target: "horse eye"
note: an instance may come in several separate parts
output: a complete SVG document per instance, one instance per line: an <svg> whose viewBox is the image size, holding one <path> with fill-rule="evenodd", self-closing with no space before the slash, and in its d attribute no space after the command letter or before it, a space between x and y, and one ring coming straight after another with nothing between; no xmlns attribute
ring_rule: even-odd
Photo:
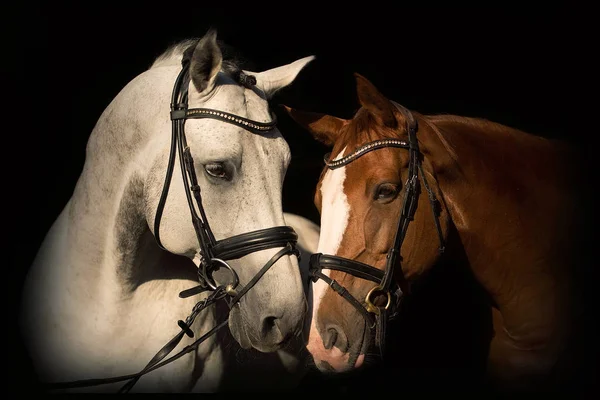
<svg viewBox="0 0 600 400"><path fill-rule="evenodd" d="M230 180L231 178L224 163L212 163L204 165L205 171L211 176L217 178L226 180Z"/></svg>
<svg viewBox="0 0 600 400"><path fill-rule="evenodd" d="M385 200L392 199L398 194L399 190L399 185L394 184L390 183L383 183L377 187L376 194L375 198L378 200Z"/></svg>

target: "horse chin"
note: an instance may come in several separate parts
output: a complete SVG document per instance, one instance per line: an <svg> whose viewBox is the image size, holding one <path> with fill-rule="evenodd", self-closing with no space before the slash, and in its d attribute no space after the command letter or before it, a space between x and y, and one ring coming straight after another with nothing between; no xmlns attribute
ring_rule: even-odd
<svg viewBox="0 0 600 400"><path fill-rule="evenodd" d="M365 355L364 353L355 353L350 355L348 362L349 369L357 369L361 367L364 363Z"/></svg>
<svg viewBox="0 0 600 400"><path fill-rule="evenodd" d="M228 320L229 326L230 331L233 337L243 349L248 350L252 348L253 346L249 336L248 336L243 319L241 315L241 311L239 307L234 307L230 312Z"/></svg>
<svg viewBox="0 0 600 400"><path fill-rule="evenodd" d="M320 372L327 374L342 374L349 373L362 367L364 363L365 357L365 353L347 353L342 356L340 356L326 360L322 360L315 363Z"/></svg>

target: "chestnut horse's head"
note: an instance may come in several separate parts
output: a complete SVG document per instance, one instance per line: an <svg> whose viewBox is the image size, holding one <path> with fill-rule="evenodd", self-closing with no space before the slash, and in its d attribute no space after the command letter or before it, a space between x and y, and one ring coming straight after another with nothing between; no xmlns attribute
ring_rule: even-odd
<svg viewBox="0 0 600 400"><path fill-rule="evenodd" d="M321 231L318 254L310 261L313 276L312 315L308 344L308 348L320 370L342 372L362 365L371 344L381 345L381 328L397 303L406 284L434 264L440 253L440 239L443 246L448 230L447 213L439 192L431 166L423 156L428 154L426 145L417 133L417 121L412 113L383 96L371 82L356 73L358 99L361 106L352 119L346 120L331 116L286 108L291 117L310 132L314 138L333 149L318 183L314 201L321 215Z"/></svg>

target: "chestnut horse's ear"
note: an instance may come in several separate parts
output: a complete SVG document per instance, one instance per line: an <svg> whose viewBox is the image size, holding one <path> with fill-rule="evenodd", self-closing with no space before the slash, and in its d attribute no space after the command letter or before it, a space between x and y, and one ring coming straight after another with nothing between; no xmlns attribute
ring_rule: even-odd
<svg viewBox="0 0 600 400"><path fill-rule="evenodd" d="M359 102L366 109L384 125L393 129L397 127L398 123L394 114L395 108L391 101L380 92L371 82L361 75L357 73L354 73L356 81L356 90Z"/></svg>
<svg viewBox="0 0 600 400"><path fill-rule="evenodd" d="M301 126L308 130L316 140L328 146L333 146L342 128L347 122L347 120L325 114L298 110L284 105L281 106L288 114L293 119Z"/></svg>

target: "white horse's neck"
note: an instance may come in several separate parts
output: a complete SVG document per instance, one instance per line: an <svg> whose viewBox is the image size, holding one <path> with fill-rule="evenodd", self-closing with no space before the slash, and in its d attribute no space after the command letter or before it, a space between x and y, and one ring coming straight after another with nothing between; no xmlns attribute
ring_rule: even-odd
<svg viewBox="0 0 600 400"><path fill-rule="evenodd" d="M150 167L146 161L153 158L146 151L151 140L159 140L167 145L170 137L170 125L166 123L157 129L157 115L169 113L168 103L171 89L167 84L169 79L157 79L146 74L132 81L107 108L99 120L88 141L86 162L69 204L69 225L68 240L72 247L71 254L80 259L77 265L86 270L85 275L92 279L117 279L120 285L106 284L111 288L123 286L131 276L131 270L139 260L135 260L136 248L149 233L144 212L144 181ZM143 101L141 97L147 96L148 90L152 90L157 100L153 102Z"/></svg>
<svg viewBox="0 0 600 400"><path fill-rule="evenodd" d="M45 332L31 332L30 342L34 347L34 354L40 357L41 375L51 380L78 379L118 375L137 372L179 330L175 321L187 317L197 299L179 299L177 293L194 285L194 265L187 259L159 250L146 222L145 183L154 154L148 154L148 149L159 147L150 143L157 141L164 142L161 148L168 148L171 128L168 119L156 117L169 111L170 90L178 69L170 67L172 78L157 79L156 74L165 74L165 69L149 71L135 79L117 96L104 112L88 141L86 162L71 199L55 223L36 259L25 291L26 301L38 308L33 314L25 314L25 326L41 326ZM170 384L175 390L185 390L192 377L188 374L181 374L181 378L173 378ZM213 326L214 313L208 309L198 320L198 326ZM195 362L191 355L177 364L190 371L189 363ZM208 341L204 349L206 356L213 351L214 341ZM156 101L146 101L142 97L151 92ZM145 390L143 377L136 386L136 390ZM115 391L115 385L106 385L97 389Z"/></svg>

